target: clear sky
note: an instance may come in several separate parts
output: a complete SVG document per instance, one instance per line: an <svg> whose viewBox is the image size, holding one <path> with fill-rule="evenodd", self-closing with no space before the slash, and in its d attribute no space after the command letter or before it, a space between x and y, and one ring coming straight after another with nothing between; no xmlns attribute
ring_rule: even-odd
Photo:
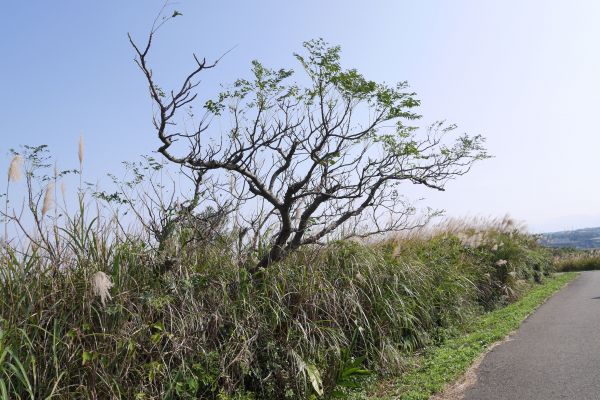
<svg viewBox="0 0 600 400"><path fill-rule="evenodd" d="M234 46L218 68L203 75L201 90L211 98L220 83L227 83L247 73L252 58L274 67L294 65L292 52L300 50L302 41L320 37L342 46L343 65L356 68L372 80L391 82L407 80L422 102L421 113L428 122L444 119L458 124L462 132L486 135L489 152L496 157L478 164L469 175L449 184L446 193L428 193L424 204L446 209L448 216L501 216L507 213L527 223L534 232L600 225L600 188L598 181L600 142L597 119L600 100L600 2L591 0L574 2L538 0L518 1L359 1L355 0L241 1L181 0L174 6L184 14L163 30L154 48L152 57L157 78L166 89L191 66L191 51L212 60ZM77 166L77 141L82 132L86 142L86 180L93 181L119 169L119 163L153 151L158 145L150 121L152 110L144 80L135 66L126 33L142 39L163 1L154 0L55 1L35 0L3 2L0 30L0 162L9 165L8 149L23 144L48 144L61 167Z"/></svg>

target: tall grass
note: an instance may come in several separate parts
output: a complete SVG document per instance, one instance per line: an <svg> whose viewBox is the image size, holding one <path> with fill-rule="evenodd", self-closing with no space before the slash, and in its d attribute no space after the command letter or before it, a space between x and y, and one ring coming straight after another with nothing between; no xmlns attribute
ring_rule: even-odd
<svg viewBox="0 0 600 400"><path fill-rule="evenodd" d="M3 254L1 314L2 384L11 398L81 397L92 398L240 398L244 392L248 398L303 398L317 393L332 394L346 363L364 356L364 368L381 373L402 373L403 356L435 340L438 332L466 321L470 316L513 300L528 283L542 278L549 268L548 258L528 235L489 228L484 234L492 240L477 247L465 247L458 236L446 232L427 239L392 240L374 244L339 242L322 249L306 249L267 270L259 287L232 261L232 243L225 239L217 242L188 244L175 264L165 265L165 259L134 238L120 243L106 242L92 227L74 225L65 234L72 251L59 273L50 273L51 268L34 248L22 254L10 249ZM101 270L113 283L110 300L95 296L93 276ZM490 250L499 243L504 244L497 251Z"/></svg>
<svg viewBox="0 0 600 400"><path fill-rule="evenodd" d="M551 250L554 256L555 267L557 271L565 272L572 271L581 271L600 270L600 250L594 250L564 249L558 248Z"/></svg>
<svg viewBox="0 0 600 400"><path fill-rule="evenodd" d="M49 222L38 231L45 239L24 241L25 245L7 243L0 253L0 399L80 398L85 399L284 399L345 397L366 374L402 375L407 356L429 344L441 340L445 332L459 327L473 316L515 300L526 287L542 280L551 268L551 256L509 219L486 221L456 221L430 229L371 242L339 241L320 247L307 247L265 270L258 283L238 263L237 233L223 226L208 236L195 237L192 226L179 226L161 246L155 246L144 232L126 234L110 219L86 216L89 199L80 191L78 211L50 220L51 206L41 215Z"/></svg>

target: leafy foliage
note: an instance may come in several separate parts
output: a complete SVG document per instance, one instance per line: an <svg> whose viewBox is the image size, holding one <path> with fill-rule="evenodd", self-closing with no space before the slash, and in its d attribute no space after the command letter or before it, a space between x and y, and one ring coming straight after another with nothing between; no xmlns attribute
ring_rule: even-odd
<svg viewBox="0 0 600 400"><path fill-rule="evenodd" d="M409 200L399 195L400 184L420 185L435 190L443 190L448 181L467 173L475 162L487 158L482 136L455 135L456 125L437 122L422 131L410 124L421 116L414 109L420 104L406 82L390 85L369 80L356 70L342 68L340 46L331 46L321 39L304 42L304 52L294 55L304 74L298 81L293 81L297 74L291 69L270 69L258 61L252 61L251 76L237 80L225 91L204 103L206 115L189 130L184 107L192 107L196 97L197 76L203 69L215 67L195 58L196 68L184 79L181 88L167 96L156 88L155 77L147 63L154 33L153 29L144 48L131 41L137 57L136 61L147 81L151 97L158 109L154 121L160 145L158 151L168 160L212 182L221 182L219 195L231 198L243 215L239 228L246 233L240 242L250 251L257 252L257 242L267 243L266 250L258 262L247 267L251 275L282 259L302 246L325 242L333 237L362 237L406 229L421 224L437 212L426 213L415 221L416 210ZM210 123L215 118L221 119L224 132L214 132ZM184 141L189 146L174 146L177 141Z"/></svg>

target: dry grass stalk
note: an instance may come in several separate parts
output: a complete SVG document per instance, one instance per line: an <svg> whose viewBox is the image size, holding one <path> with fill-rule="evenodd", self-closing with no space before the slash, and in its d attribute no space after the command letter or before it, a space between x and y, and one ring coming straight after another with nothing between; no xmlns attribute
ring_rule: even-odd
<svg viewBox="0 0 600 400"><path fill-rule="evenodd" d="M84 156L84 144L83 135L80 135L79 143L78 148L78 157L80 166L79 171L79 189L81 193L82 187L82 175Z"/></svg>

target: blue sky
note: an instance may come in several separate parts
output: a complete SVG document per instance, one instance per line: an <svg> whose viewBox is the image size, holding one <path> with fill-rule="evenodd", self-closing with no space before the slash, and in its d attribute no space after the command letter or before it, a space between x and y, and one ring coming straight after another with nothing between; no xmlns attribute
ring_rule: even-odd
<svg viewBox="0 0 600 400"><path fill-rule="evenodd" d="M210 98L220 85L245 75L253 58L275 67L294 66L292 52L300 50L302 41L319 37L343 47L343 65L356 68L371 79L390 83L407 80L422 102L421 112L426 123L444 119L458 124L461 131L485 135L494 158L477 165L471 174L449 184L446 193L425 193L429 206L446 209L449 216L479 215L500 216L509 213L537 231L600 225L600 189L597 183L600 138L596 116L600 101L600 24L600 3L595 1L418 1L229 1L209 2L182 0L173 6L185 14L164 28L155 44L151 61L163 88L174 84L191 64L191 52L212 59L234 47L217 68L202 76L201 92ZM144 80L132 61L133 54L126 37L127 31L142 39L163 1L36 1L3 3L0 31L0 163L9 165L8 149L23 144L48 144L60 166L72 168L77 166L77 140L82 133L86 143L86 181L102 181L106 173L120 170L119 163L153 151L158 146L150 121L152 110Z"/></svg>

